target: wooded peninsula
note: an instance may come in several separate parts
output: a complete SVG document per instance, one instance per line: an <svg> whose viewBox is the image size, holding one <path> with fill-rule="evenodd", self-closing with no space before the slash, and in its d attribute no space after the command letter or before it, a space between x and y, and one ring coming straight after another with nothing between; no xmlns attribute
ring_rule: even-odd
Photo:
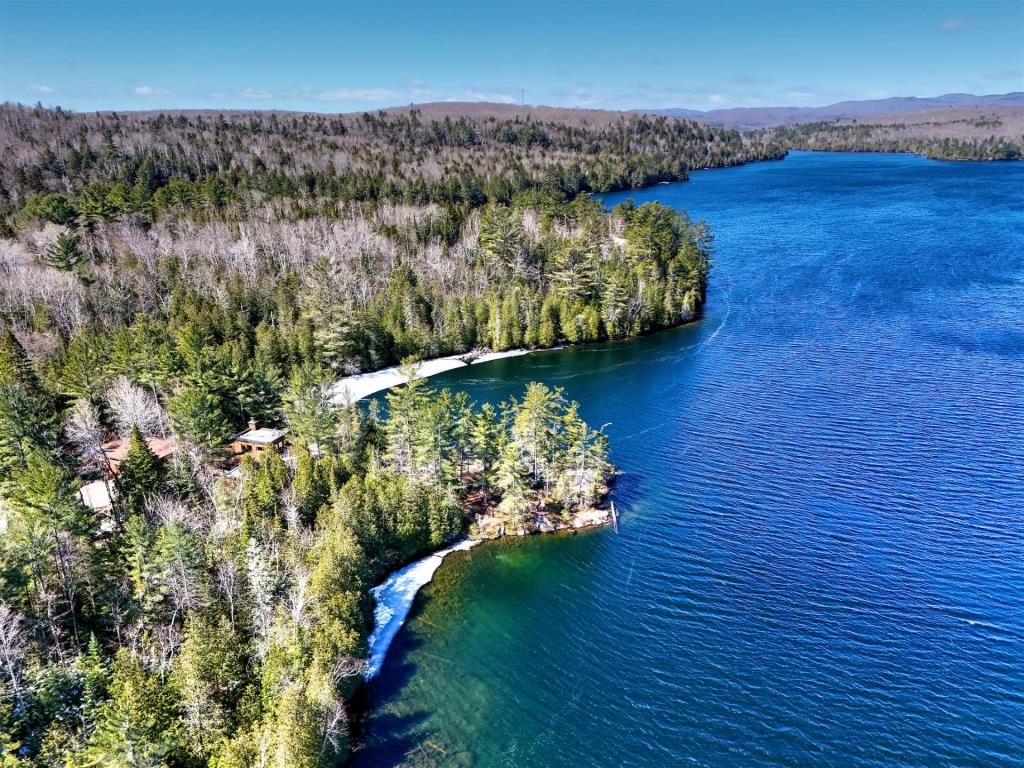
<svg viewBox="0 0 1024 768"><path fill-rule="evenodd" d="M480 535L571 525L602 502L611 472L605 436L585 423L565 393L538 383L502 405L471 403L465 394L433 389L416 376L416 360L477 350L536 348L632 336L695 319L704 300L713 242L709 227L656 203L605 210L589 193L686 178L687 170L782 156L783 151L687 121L629 116L583 122L487 118L423 119L414 111L341 117L266 113L85 115L10 106L0 108L0 597L0 763L13 766L329 766L348 756L348 702L363 680L373 610L369 589L393 569L474 529ZM335 401L330 388L341 376L402 362L407 384L364 406Z"/></svg>

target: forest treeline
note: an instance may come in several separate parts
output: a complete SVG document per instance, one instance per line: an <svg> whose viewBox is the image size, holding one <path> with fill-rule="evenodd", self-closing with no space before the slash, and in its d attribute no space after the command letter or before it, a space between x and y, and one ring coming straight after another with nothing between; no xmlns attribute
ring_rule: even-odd
<svg viewBox="0 0 1024 768"><path fill-rule="evenodd" d="M677 121L630 117L589 128L524 120L422 120L415 114L347 117L270 115L87 115L4 106L0 160L4 225L0 245L0 764L6 766L190 766L297 768L340 764L348 753L348 701L362 679L372 607L369 590L388 570L461 534L479 503L512 527L538 505L567 517L598 502L610 471L605 437L589 427L562 391L531 384L522 397L497 407L429 388L408 371L409 385L388 394L385 409L333 402L330 387L343 374L441 354L557 345L631 336L694 319L704 300L714 241L707 226L657 203L604 210L589 192L684 177L688 167L741 162L768 155L738 135ZM283 430L291 447L230 469L224 448L251 420ZM85 484L112 497L108 506L78 492ZM115 467L109 440L128 446Z"/></svg>
<svg viewBox="0 0 1024 768"><path fill-rule="evenodd" d="M999 118L982 116L938 123L919 122L912 124L896 123L874 124L869 123L821 122L771 128L753 133L753 137L771 144L780 144L793 149L847 152L893 152L917 154L940 160L966 160L983 161L1024 159L1024 135L1006 135ZM962 135L959 124L970 134L992 128L992 133L986 136Z"/></svg>
<svg viewBox="0 0 1024 768"><path fill-rule="evenodd" d="M333 214L339 203L356 201L475 206L510 202L516 194L529 190L565 201L583 192L606 192L686 179L687 169L717 167L785 156L780 146L747 140L740 133L673 118L620 114L587 124L525 118L470 117L427 119L418 112L345 115L282 113L79 113L6 104L0 107L0 217L9 220L28 206L26 216L41 215L57 222L108 220L132 214L150 221L168 210L242 219L271 199L291 218Z"/></svg>

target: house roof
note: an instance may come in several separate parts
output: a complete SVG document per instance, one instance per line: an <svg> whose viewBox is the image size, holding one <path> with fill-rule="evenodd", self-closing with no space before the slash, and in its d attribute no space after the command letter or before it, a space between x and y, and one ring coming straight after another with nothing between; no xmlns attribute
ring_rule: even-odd
<svg viewBox="0 0 1024 768"><path fill-rule="evenodd" d="M256 444L272 444L283 438L285 434L284 430L263 427L258 429L251 429L239 435L236 439L241 442Z"/></svg>
<svg viewBox="0 0 1024 768"><path fill-rule="evenodd" d="M173 437L164 438L158 437L146 437L146 441L151 451L160 459L165 458L174 452L177 446ZM108 460L116 464L123 460L129 448L130 440L118 438L104 444L103 448Z"/></svg>
<svg viewBox="0 0 1024 768"><path fill-rule="evenodd" d="M112 504L110 489L107 483L102 480L96 480L82 486L79 490L79 497L86 506L94 510L102 510L110 508Z"/></svg>

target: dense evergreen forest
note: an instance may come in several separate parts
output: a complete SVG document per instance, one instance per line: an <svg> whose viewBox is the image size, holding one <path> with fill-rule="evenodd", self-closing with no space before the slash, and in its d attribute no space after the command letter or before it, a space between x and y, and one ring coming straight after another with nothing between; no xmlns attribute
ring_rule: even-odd
<svg viewBox="0 0 1024 768"><path fill-rule="evenodd" d="M362 679L372 607L368 589L390 569L460 535L472 522L470 498L513 527L530 508L567 516L598 503L610 471L604 436L587 425L564 393L535 383L519 398L497 407L431 388L415 377L413 359L485 348L539 347L634 335L696 318L704 298L713 243L709 228L659 204L603 210L588 193L686 177L686 169L780 156L779 150L689 122L629 116L589 126L521 119L421 119L416 112L345 117L275 114L88 115L8 106L0 109L2 228L0 256L0 764L14 766L328 766L343 762L349 750L347 703ZM408 384L388 394L384 408L332 402L328 387L340 376L405 360ZM227 446L254 420L285 436L284 449L232 458Z"/></svg>
<svg viewBox="0 0 1024 768"><path fill-rule="evenodd" d="M773 144L804 150L855 152L895 152L919 154L932 159L989 161L1024 159L1024 134L1006 135L999 117L975 117L931 123L920 121L911 125L897 122L880 124L865 122L821 122L771 128L753 133L752 137ZM992 134L982 137L973 135L990 129Z"/></svg>
<svg viewBox="0 0 1024 768"><path fill-rule="evenodd" d="M0 758L4 766L316 766L337 764L348 752L346 701L362 681L372 606L368 590L390 568L456 537L465 527L464 502L469 491L490 495L511 526L536 499L566 515L595 503L609 470L604 437L589 428L559 390L532 383L521 400L477 407L462 394L432 391L409 367L408 384L389 393L387 413L331 404L305 367L296 370L286 390L276 390L292 447L286 456L273 452L258 460L243 456L236 478L215 470L216 454L229 433L208 393L187 383L164 413L159 397L122 373L99 397L77 396L68 408L34 376L30 362L10 332L0 338L0 407L3 504L0 525ZM115 495L112 509L91 511L76 496L75 472L105 476L104 440L111 428L129 442L110 483ZM154 455L146 438L164 434L169 420L179 446L166 462ZM181 371L182 380L202 378L202 370Z"/></svg>

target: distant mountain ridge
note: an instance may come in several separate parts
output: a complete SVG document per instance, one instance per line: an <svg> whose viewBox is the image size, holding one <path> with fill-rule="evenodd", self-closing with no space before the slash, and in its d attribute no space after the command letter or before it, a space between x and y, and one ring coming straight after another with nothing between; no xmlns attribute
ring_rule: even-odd
<svg viewBox="0 0 1024 768"><path fill-rule="evenodd" d="M703 111L679 108L646 110L637 110L645 113L687 118L721 127L743 130L844 119L865 119L897 114L952 107L979 107L983 108L1024 107L1024 91L1002 94L980 95L954 93L933 97L894 97L883 99L840 102L822 107L743 107Z"/></svg>

